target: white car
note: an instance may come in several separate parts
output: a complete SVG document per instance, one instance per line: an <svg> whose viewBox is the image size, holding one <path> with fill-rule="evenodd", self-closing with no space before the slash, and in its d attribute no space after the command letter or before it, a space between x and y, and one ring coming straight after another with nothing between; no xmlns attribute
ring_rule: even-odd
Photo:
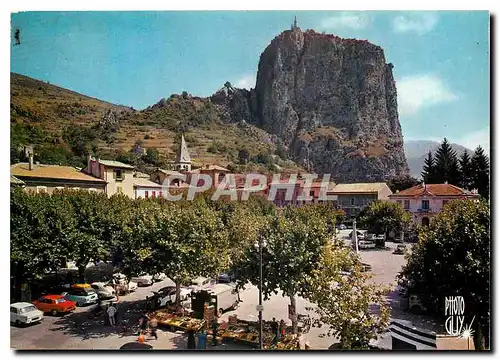
<svg viewBox="0 0 500 360"><path fill-rule="evenodd" d="M131 292L135 291L138 287L137 283L133 281L128 281L127 283L127 278L124 274L120 273L117 273L113 274L113 280L116 285L117 285L126 292Z"/></svg>
<svg viewBox="0 0 500 360"><path fill-rule="evenodd" d="M166 278L166 274L162 273L158 273L154 275L153 276L153 281L156 282L162 281Z"/></svg>
<svg viewBox="0 0 500 360"><path fill-rule="evenodd" d="M115 297L115 291L112 286L102 282L95 282L91 284L92 289L94 289L100 299L109 299Z"/></svg>
<svg viewBox="0 0 500 360"><path fill-rule="evenodd" d="M215 280L204 277L200 277L193 279L187 288L193 291L197 291L201 289L205 289L209 288L216 283Z"/></svg>
<svg viewBox="0 0 500 360"><path fill-rule="evenodd" d="M11 304L10 309L10 322L16 324L17 327L21 324L29 324L39 322L41 322L43 318L43 312L37 309L33 304L25 302L19 302Z"/></svg>
<svg viewBox="0 0 500 360"><path fill-rule="evenodd" d="M141 274L143 275L133 277L132 276L131 281L135 282L139 286L149 286L153 284L153 276L152 276L148 274Z"/></svg>
<svg viewBox="0 0 500 360"><path fill-rule="evenodd" d="M175 303L176 297L176 286L168 286L158 290L158 292L153 292L157 300L157 307L163 307ZM191 293L191 289L186 288L181 286L180 291L180 301L183 302L187 300Z"/></svg>

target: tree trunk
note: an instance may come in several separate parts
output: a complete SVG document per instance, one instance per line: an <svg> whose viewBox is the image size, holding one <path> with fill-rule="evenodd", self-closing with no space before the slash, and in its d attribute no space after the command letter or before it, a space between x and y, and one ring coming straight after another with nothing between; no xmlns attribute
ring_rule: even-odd
<svg viewBox="0 0 500 360"><path fill-rule="evenodd" d="M14 282L14 291L13 298L14 296L14 301L20 301L22 297L22 279L23 281L22 275L24 272L24 266L22 263L18 263L15 265Z"/></svg>
<svg viewBox="0 0 500 360"><path fill-rule="evenodd" d="M176 285L176 298L175 303L176 301L176 307L179 307L180 305L180 291L181 283L179 279L176 279L175 283Z"/></svg>
<svg viewBox="0 0 500 360"><path fill-rule="evenodd" d="M483 334L481 326L478 323L474 325L475 329L475 330L473 338L474 342L474 346L476 351L480 351L484 349L483 344Z"/></svg>
<svg viewBox="0 0 500 360"><path fill-rule="evenodd" d="M78 279L79 283L84 283L85 281L85 272L86 266L78 265Z"/></svg>
<svg viewBox="0 0 500 360"><path fill-rule="evenodd" d="M290 296L290 305L292 309L292 311L295 315L295 316L292 320L292 332L293 334L297 334L298 327L297 316L296 305L296 301L295 296Z"/></svg>

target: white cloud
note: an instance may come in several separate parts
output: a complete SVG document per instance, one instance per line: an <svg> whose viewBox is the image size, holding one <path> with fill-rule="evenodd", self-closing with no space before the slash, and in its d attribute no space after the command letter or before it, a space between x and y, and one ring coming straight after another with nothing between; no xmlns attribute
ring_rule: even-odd
<svg viewBox="0 0 500 360"><path fill-rule="evenodd" d="M490 139L490 128L486 126L486 128L468 133L468 134L456 139L450 139L450 141L457 143L471 150L475 150L477 146L481 146L487 155L489 155Z"/></svg>
<svg viewBox="0 0 500 360"><path fill-rule="evenodd" d="M319 28L327 30L335 30L347 28L357 30L365 28L369 25L370 19L366 13L360 12L356 13L344 12L338 15L325 18L320 22Z"/></svg>
<svg viewBox="0 0 500 360"><path fill-rule="evenodd" d="M397 16L393 21L393 28L395 32L402 33L411 32L415 32L420 35L422 35L432 30L435 26L437 24L438 18L437 14L433 12L426 12L424 13L415 13L407 15L401 16Z"/></svg>
<svg viewBox="0 0 500 360"><path fill-rule="evenodd" d="M256 79L254 75L243 75L234 85L235 87L240 88L244 88L249 89L254 87Z"/></svg>
<svg viewBox="0 0 500 360"><path fill-rule="evenodd" d="M396 82L398 99L398 109L400 115L412 115L418 112L421 108L428 107L441 103L450 102L456 100L457 97L440 78L434 75L426 74L418 75L404 77Z"/></svg>

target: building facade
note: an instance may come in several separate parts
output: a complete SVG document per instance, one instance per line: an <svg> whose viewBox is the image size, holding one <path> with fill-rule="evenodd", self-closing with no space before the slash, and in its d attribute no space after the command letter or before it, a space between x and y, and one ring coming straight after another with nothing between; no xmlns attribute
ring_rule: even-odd
<svg viewBox="0 0 500 360"><path fill-rule="evenodd" d="M133 166L116 161L96 159L89 156L87 167L83 171L83 172L96 178L104 180L106 183L105 193L110 197L117 193L121 193L131 198L135 198L134 189L134 168Z"/></svg>
<svg viewBox="0 0 500 360"><path fill-rule="evenodd" d="M356 217L361 211L364 208L374 201L377 200L388 200L392 192L386 183L379 182L381 183L363 183L341 184L337 184L328 194L337 196L336 206L344 211L348 217Z"/></svg>
<svg viewBox="0 0 500 360"><path fill-rule="evenodd" d="M43 192L51 194L56 190L67 189L95 191L98 192L105 192L106 186L106 181L83 173L74 167L66 166L38 164L33 163L33 158L30 154L28 163L19 163L11 165L11 185L13 176L24 184L22 185L26 191L38 193Z"/></svg>
<svg viewBox="0 0 500 360"><path fill-rule="evenodd" d="M134 199L144 198L142 199L166 197L165 191L162 185L156 183L148 179L140 177L134 177Z"/></svg>
<svg viewBox="0 0 500 360"><path fill-rule="evenodd" d="M391 202L399 203L405 210L411 214L414 221L421 225L425 226L429 225L432 218L441 212L444 206L451 201L456 200L479 199L478 191L471 192L450 184L427 184L423 183L396 193L389 196Z"/></svg>

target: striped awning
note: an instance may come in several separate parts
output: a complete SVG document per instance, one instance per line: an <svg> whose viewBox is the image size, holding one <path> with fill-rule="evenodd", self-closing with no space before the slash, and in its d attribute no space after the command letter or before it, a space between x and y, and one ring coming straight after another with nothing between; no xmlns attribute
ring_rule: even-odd
<svg viewBox="0 0 500 360"><path fill-rule="evenodd" d="M411 347L415 347L416 350L437 350L436 341L436 333L434 332L418 329L408 321L398 320L394 320L390 322L389 330L393 339L393 350L402 349L405 347L395 347L395 343L402 342Z"/></svg>

